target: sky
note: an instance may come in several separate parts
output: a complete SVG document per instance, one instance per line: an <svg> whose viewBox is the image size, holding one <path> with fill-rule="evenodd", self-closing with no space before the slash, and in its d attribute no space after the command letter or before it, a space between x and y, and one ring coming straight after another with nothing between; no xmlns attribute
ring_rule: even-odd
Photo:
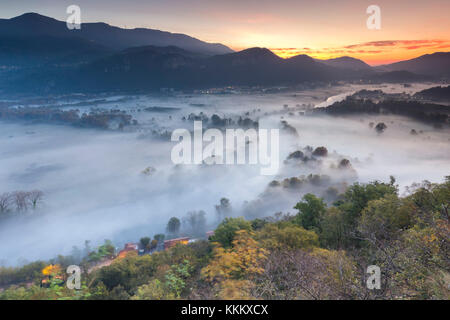
<svg viewBox="0 0 450 320"><path fill-rule="evenodd" d="M74 0L1 0L0 5L0 18L9 18L28 12L35 12L62 20L67 20L66 8L73 4L80 6L82 22L96 22L100 21L125 28L144 27L186 34L208 42L220 42L236 50L240 50L251 47L266 47L283 57L301 54L305 54L321 59L349 56L361 59L373 66L412 58L428 53L439 51L450 51L450 21L448 14L450 7L450 0L369 0L240 0ZM366 11L371 4L379 6L381 14L381 26L379 30L368 29L366 23L370 15Z"/></svg>

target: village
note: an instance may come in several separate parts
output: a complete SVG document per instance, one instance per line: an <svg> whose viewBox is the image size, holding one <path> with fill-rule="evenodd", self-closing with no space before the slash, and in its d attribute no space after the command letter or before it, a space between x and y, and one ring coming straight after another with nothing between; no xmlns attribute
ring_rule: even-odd
<svg viewBox="0 0 450 320"><path fill-rule="evenodd" d="M110 265L115 261L123 259L129 255L135 254L140 256L147 255L167 250L177 245L185 245L196 242L203 239L208 239L214 235L214 231L207 231L203 237L192 238L188 236L181 237L164 240L164 234L156 235L156 239L150 241L150 238L141 238L139 242L131 242L125 243L123 249L117 252L117 248L114 248L114 253L109 255L105 255L97 261L91 263L87 270L88 275L94 271ZM67 275L64 273L59 264L51 264L42 269L42 274L44 277L40 282L40 287L49 287L56 279L62 286L67 279Z"/></svg>

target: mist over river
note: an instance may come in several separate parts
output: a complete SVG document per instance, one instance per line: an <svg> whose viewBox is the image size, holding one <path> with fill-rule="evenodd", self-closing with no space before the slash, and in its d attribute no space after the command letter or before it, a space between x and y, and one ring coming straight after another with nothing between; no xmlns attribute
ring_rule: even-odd
<svg viewBox="0 0 450 320"><path fill-rule="evenodd" d="M38 208L25 213L15 219L5 220L0 226L0 265L14 265L39 259L48 259L60 254L69 254L74 246L82 247L86 239L95 245L109 238L119 247L125 242L136 241L141 237L163 232L169 218L175 216L181 219L190 211L205 210L210 229L218 223L215 207L223 197L230 199L234 216L266 217L280 211L294 213L293 207L305 193L317 191L316 186L266 192L271 181L312 174L328 175L333 186L377 180L389 181L390 175L394 176L403 194L407 185L427 179L432 182L442 182L445 176L450 174L450 132L448 128L440 129L399 116L384 115L341 117L309 116L307 111L315 107L323 107L364 88L381 89L386 93L401 92L412 93L433 86L432 84L414 84L409 87L397 85L363 86L347 85L305 90L281 90L275 93L240 91L221 94L203 92L188 94L177 93L156 95L106 96L66 100L62 98L54 103L64 110L77 109L85 113L94 108L125 110L138 124L122 129L104 130L63 125L17 121L0 121L0 192L40 190L45 194ZM210 117L215 113L222 118L248 118L259 122L259 128L278 129L282 120L296 129L298 135L280 132L280 168L275 176L261 176L259 165L174 165L170 158L171 150L175 143L170 141L170 133L177 128L193 129L193 122L188 119L190 114ZM291 153L306 147L327 147L328 156L321 161L310 165L303 165L286 160ZM336 165L344 158L350 161L352 170L337 170ZM369 126L383 121L388 127L381 135ZM421 135L410 135L412 129ZM19 100L17 107L24 105Z"/></svg>

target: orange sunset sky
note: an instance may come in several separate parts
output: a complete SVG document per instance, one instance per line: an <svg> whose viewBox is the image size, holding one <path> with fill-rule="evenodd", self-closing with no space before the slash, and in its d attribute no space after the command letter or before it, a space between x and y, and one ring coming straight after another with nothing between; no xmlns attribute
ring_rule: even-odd
<svg viewBox="0 0 450 320"><path fill-rule="evenodd" d="M81 6L82 22L95 22L100 21L126 28L145 27L187 34L205 41L222 43L235 50L239 50L255 46L268 48L283 57L299 54L306 54L316 58L332 58L346 55L361 59L372 65L377 65L416 57L426 53L441 51L450 51L450 0L370 0L281 0L277 1L257 0L129 0L57 0L2 0L0 4L0 18L9 18L28 12L35 12L62 20L66 19L66 6L73 4ZM367 7L374 4L381 8L381 30L370 30L366 28Z"/></svg>

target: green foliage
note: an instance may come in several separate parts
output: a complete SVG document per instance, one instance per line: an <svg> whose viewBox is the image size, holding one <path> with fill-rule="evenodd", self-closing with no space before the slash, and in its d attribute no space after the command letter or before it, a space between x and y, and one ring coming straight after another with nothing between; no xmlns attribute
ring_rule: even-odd
<svg viewBox="0 0 450 320"><path fill-rule="evenodd" d="M377 181L367 184L362 184L356 183L349 187L343 195L343 199L337 203L337 207L341 209L345 214L347 223L355 225L357 220L360 216L362 211L367 205L369 201L379 199L389 194L396 195L398 191L396 186L392 182L388 184Z"/></svg>
<svg viewBox="0 0 450 320"><path fill-rule="evenodd" d="M308 230L314 230L320 232L321 228L321 224L326 211L327 207L325 203L322 198L319 198L312 194L307 194L303 196L301 203L299 201L294 208L299 210L299 211L295 219L295 222L300 225L304 228Z"/></svg>
<svg viewBox="0 0 450 320"><path fill-rule="evenodd" d="M327 247L335 249L342 249L348 245L348 240L346 236L346 230L347 228L344 212L339 209L335 207L330 207L325 214L321 225L322 231L320 234L320 240L321 244Z"/></svg>
<svg viewBox="0 0 450 320"><path fill-rule="evenodd" d="M108 296L108 300L126 300L130 299L130 295L126 290L125 288L120 285L118 285L111 290Z"/></svg>
<svg viewBox="0 0 450 320"><path fill-rule="evenodd" d="M251 223L252 229L256 231L261 229L269 222L265 221L267 220L259 219L258 218L251 221Z"/></svg>
<svg viewBox="0 0 450 320"><path fill-rule="evenodd" d="M186 288L186 279L190 277L190 273L192 269L192 267L189 260L184 260L183 263L171 266L169 271L166 273L165 277L166 283L166 287L174 294L176 298L180 298L181 292Z"/></svg>
<svg viewBox="0 0 450 320"><path fill-rule="evenodd" d="M410 226L411 218L408 211L404 210L401 210L402 205L400 199L395 195L389 194L380 199L369 201L366 208L362 212L358 227L358 232L375 241L391 240L395 239L401 230Z"/></svg>
<svg viewBox="0 0 450 320"><path fill-rule="evenodd" d="M133 300L170 300L175 299L175 295L167 290L163 283L157 279L153 279L147 284L138 287L137 291L135 295L130 298Z"/></svg>
<svg viewBox="0 0 450 320"><path fill-rule="evenodd" d="M44 288L34 284L28 287L18 286L12 286L4 291L0 292L0 300L86 300L90 298L91 294L84 282L79 290L68 289L63 281L58 279L52 279L49 287Z"/></svg>
<svg viewBox="0 0 450 320"><path fill-rule="evenodd" d="M133 288L135 288L140 285L147 283L156 270L157 264L151 255L138 256L136 255L127 255L127 257L122 259L116 259L110 266L104 267L97 271L95 280L104 284L108 290L111 290L119 285L123 287L126 291L131 292Z"/></svg>
<svg viewBox="0 0 450 320"><path fill-rule="evenodd" d="M318 237L316 233L305 229L299 226L286 222L280 222L282 223L271 224L267 224L261 231L257 233L257 237L264 247L268 249L290 250L291 249L308 249L319 245Z"/></svg>
<svg viewBox="0 0 450 320"><path fill-rule="evenodd" d="M147 249L150 248L150 243L151 239L148 237L144 237L140 239L140 244L143 249Z"/></svg>
<svg viewBox="0 0 450 320"><path fill-rule="evenodd" d="M89 253L88 257L89 261L95 262L98 261L102 260L104 258L110 257L114 256L115 250L115 248L111 241L112 240L105 240L104 244L98 247L97 251L93 251Z"/></svg>
<svg viewBox="0 0 450 320"><path fill-rule="evenodd" d="M250 222L241 217L236 218L225 218L218 226L215 231L214 236L211 237L211 241L215 242L219 242L224 248L230 248L234 239L236 232L240 230L244 230L251 231L252 227Z"/></svg>
<svg viewBox="0 0 450 320"><path fill-rule="evenodd" d="M165 235L163 234L158 234L154 235L154 240L155 240L159 242L160 242L164 241L165 237Z"/></svg>
<svg viewBox="0 0 450 320"><path fill-rule="evenodd" d="M4 285L15 284L30 281L34 279L42 277L41 270L48 264L42 261L37 261L28 264L21 267L0 267L0 286L6 286Z"/></svg>

